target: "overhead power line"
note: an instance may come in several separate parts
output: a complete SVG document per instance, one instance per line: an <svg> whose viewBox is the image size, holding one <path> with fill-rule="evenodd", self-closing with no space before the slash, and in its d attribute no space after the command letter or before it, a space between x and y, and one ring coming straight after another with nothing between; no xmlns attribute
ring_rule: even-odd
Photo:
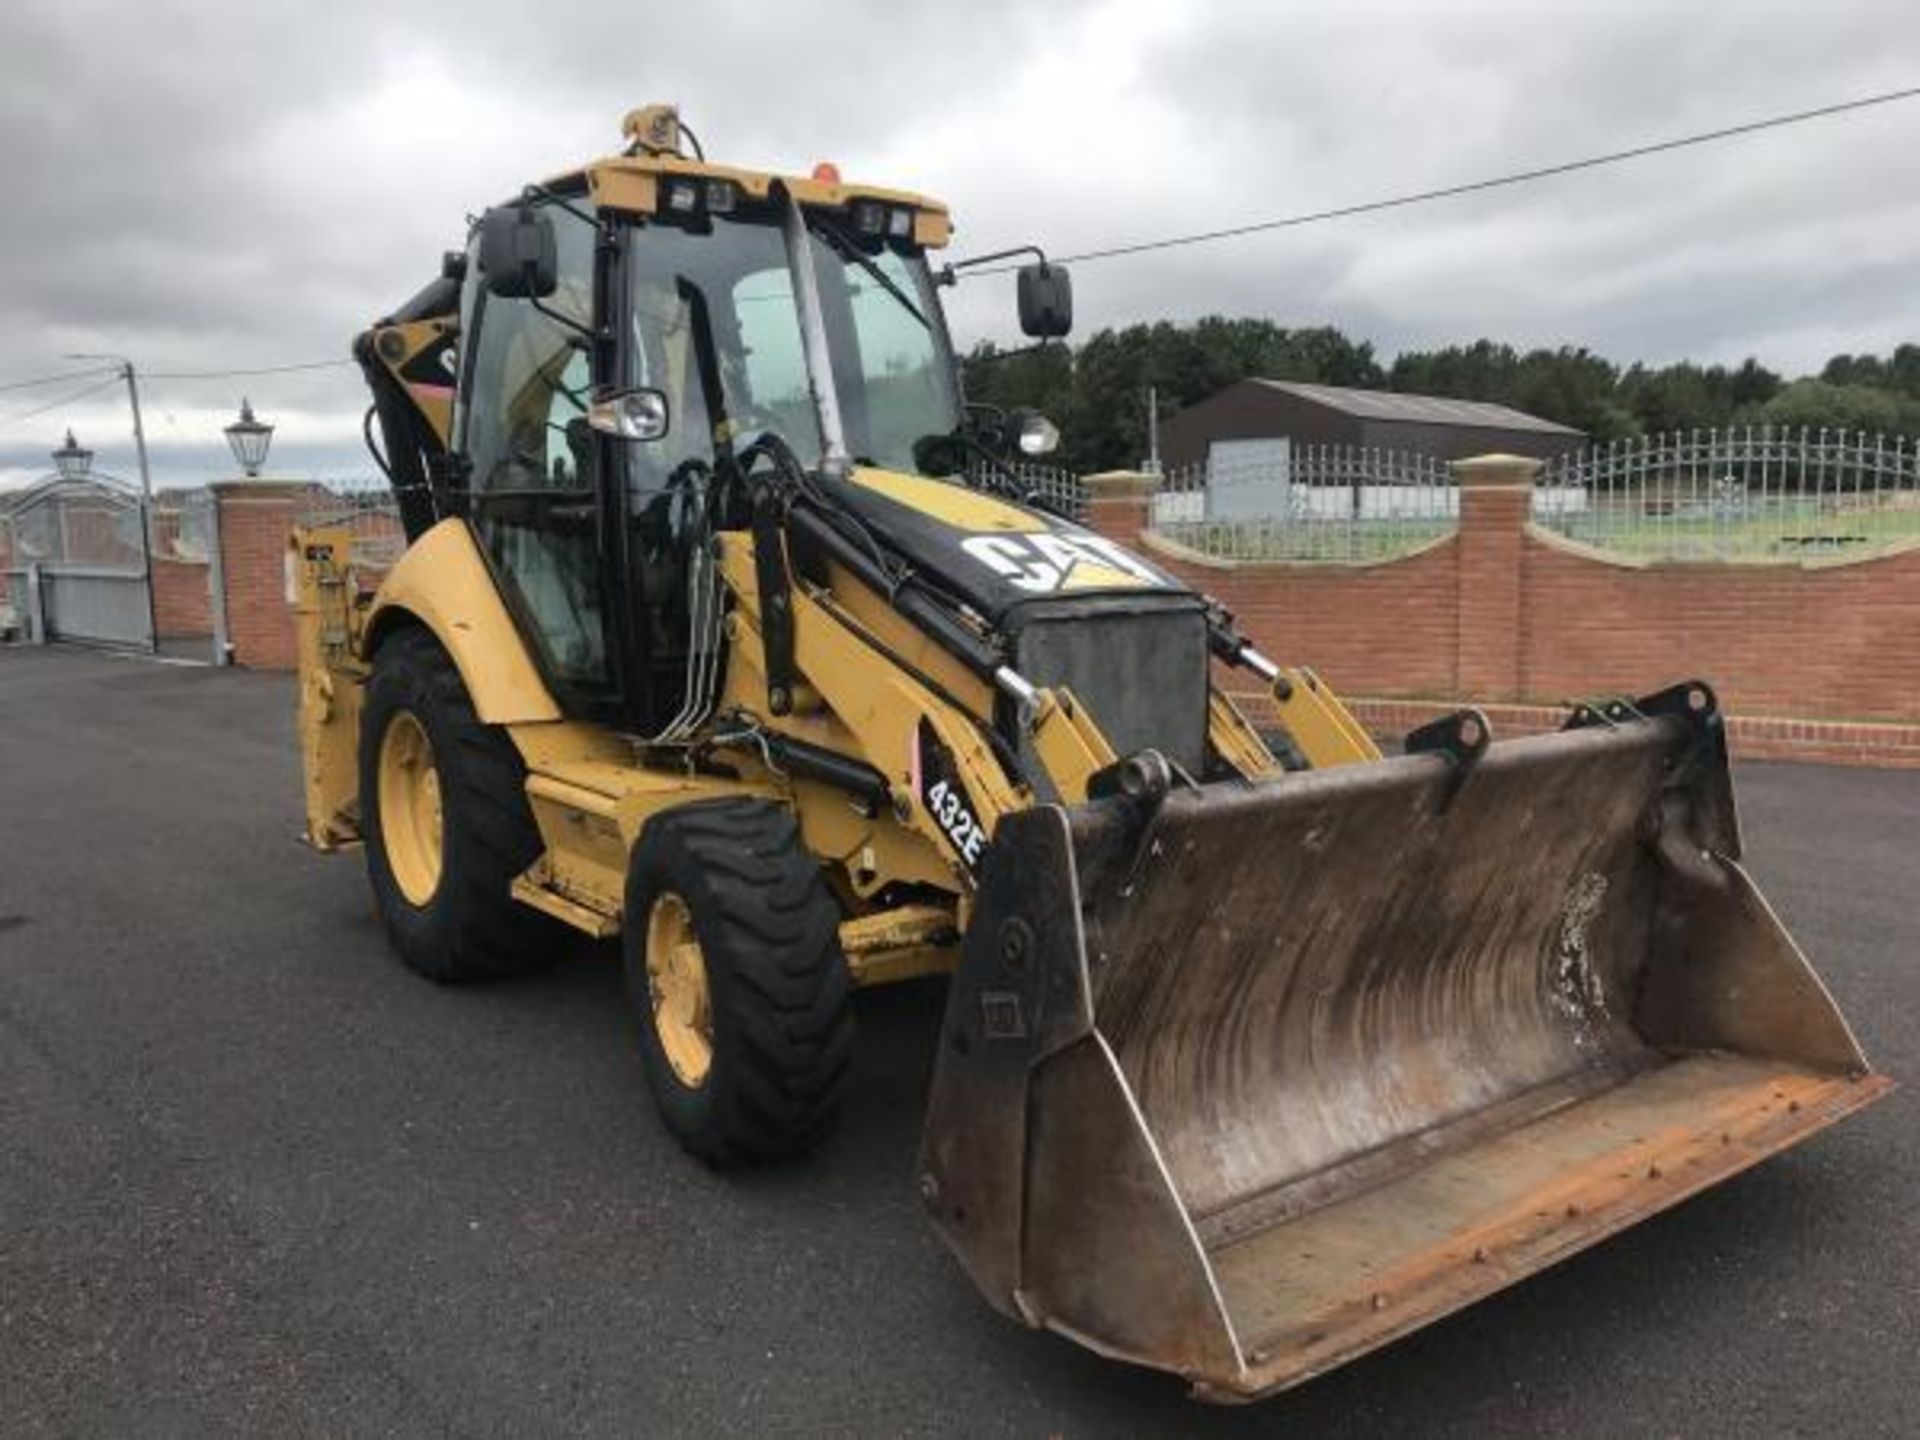
<svg viewBox="0 0 1920 1440"><path fill-rule="evenodd" d="M67 381L110 373L109 367L94 367L88 369L76 370L0 383L0 393L42 387Z"/></svg>
<svg viewBox="0 0 1920 1440"><path fill-rule="evenodd" d="M1890 105L1920 97L1920 86L1912 86L1805 109L1447 186L1439 186L1275 218L1180 235L1110 245L1053 257L1062 263L1087 263L1289 229L1502 189ZM142 370L148 380L199 381L238 379L321 370L357 364L352 358L341 357L261 366L200 370ZM31 388L104 372L83 370L0 383L0 392ZM974 275L1005 273L1014 265L982 267ZM49 405L13 418L25 419L56 406Z"/></svg>
<svg viewBox="0 0 1920 1440"><path fill-rule="evenodd" d="M92 382L78 390L33 408L0 418L0 428L9 428L50 411L76 402L99 391L119 384L122 377L116 372Z"/></svg>
<svg viewBox="0 0 1920 1440"><path fill-rule="evenodd" d="M1298 214L1183 235L1112 245L1055 257L1063 263L1085 263L1309 225L1505 188L1874 108L1920 97L1920 85L1690 134L1458 184L1420 190ZM974 271L976 275L1003 273L1014 266L997 266Z"/></svg>
<svg viewBox="0 0 1920 1440"><path fill-rule="evenodd" d="M265 366L195 371L173 371L141 370L142 377L149 380L205 380L243 378L317 370L357 364L353 359L343 357Z"/></svg>
<svg viewBox="0 0 1920 1440"><path fill-rule="evenodd" d="M245 378L319 370L357 364L350 358L332 358L253 367L244 367L210 370L139 370L140 377L145 380L191 381ZM96 375L120 375L118 366L78 370L0 383L0 393L33 388Z"/></svg>

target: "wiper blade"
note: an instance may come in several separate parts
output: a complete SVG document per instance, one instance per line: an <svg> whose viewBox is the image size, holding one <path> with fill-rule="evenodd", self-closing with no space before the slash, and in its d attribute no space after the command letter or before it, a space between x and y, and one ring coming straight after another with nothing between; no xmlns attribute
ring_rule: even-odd
<svg viewBox="0 0 1920 1440"><path fill-rule="evenodd" d="M931 323L909 296L872 258L868 256L839 228L820 214L808 213L806 217L809 227L817 230L841 255L857 264L884 289L925 328L932 331Z"/></svg>

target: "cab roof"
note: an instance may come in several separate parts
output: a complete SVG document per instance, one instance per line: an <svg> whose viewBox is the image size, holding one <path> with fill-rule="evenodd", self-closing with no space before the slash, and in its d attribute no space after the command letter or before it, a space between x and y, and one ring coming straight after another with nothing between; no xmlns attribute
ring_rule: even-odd
<svg viewBox="0 0 1920 1440"><path fill-rule="evenodd" d="M768 172L691 159L679 154L641 153L604 157L544 182L549 189L584 189L595 207L645 216L658 212L662 188L675 177L728 181L749 199L764 200L778 182L803 206L842 209L864 200L913 211L913 241L929 249L946 246L952 231L949 209L943 202L914 192L831 179Z"/></svg>

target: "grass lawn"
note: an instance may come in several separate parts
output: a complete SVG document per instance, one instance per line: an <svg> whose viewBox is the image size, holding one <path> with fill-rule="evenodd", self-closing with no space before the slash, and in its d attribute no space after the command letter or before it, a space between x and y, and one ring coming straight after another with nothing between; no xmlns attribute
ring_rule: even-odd
<svg viewBox="0 0 1920 1440"><path fill-rule="evenodd" d="M1633 559L1708 560L1787 562L1824 556L1866 557L1891 544L1920 536L1920 506L1905 504L1839 509L1802 501L1716 512L1705 507L1686 507L1663 513L1622 506L1570 514L1538 515L1535 522L1572 540ZM1455 529L1451 518L1344 520L1163 521L1154 530L1166 539L1211 558L1250 562L1368 562L1388 559L1421 548Z"/></svg>
<svg viewBox="0 0 1920 1440"><path fill-rule="evenodd" d="M1544 522L1552 529L1576 541L1640 559L1718 559L1755 562L1796 560L1821 556L1866 556L1890 544L1920 536L1920 507L1891 505L1838 510L1803 503L1769 507L1765 512L1692 513L1648 514L1624 510L1600 511L1552 518Z"/></svg>
<svg viewBox="0 0 1920 1440"><path fill-rule="evenodd" d="M1212 558L1240 561L1297 562L1362 562L1383 560L1418 549L1455 530L1452 520L1365 520L1357 522L1335 521L1222 521L1161 523L1154 532L1186 548Z"/></svg>

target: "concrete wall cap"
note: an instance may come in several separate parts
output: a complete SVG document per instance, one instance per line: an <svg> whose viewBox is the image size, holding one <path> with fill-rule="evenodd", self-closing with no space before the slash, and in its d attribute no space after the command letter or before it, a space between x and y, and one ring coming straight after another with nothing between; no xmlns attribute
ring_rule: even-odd
<svg viewBox="0 0 1920 1440"><path fill-rule="evenodd" d="M244 479L212 482L206 488L220 499L273 500L307 498L322 489L318 481L285 480Z"/></svg>
<svg viewBox="0 0 1920 1440"><path fill-rule="evenodd" d="M1152 495L1160 485L1159 477L1142 472L1130 471L1109 471L1084 476L1081 480L1088 500L1094 502L1113 500L1143 499Z"/></svg>
<svg viewBox="0 0 1920 1440"><path fill-rule="evenodd" d="M1531 487L1543 467L1543 462L1536 458L1505 454L1491 454L1453 461L1450 467L1457 484L1463 488L1486 488L1524 486Z"/></svg>

